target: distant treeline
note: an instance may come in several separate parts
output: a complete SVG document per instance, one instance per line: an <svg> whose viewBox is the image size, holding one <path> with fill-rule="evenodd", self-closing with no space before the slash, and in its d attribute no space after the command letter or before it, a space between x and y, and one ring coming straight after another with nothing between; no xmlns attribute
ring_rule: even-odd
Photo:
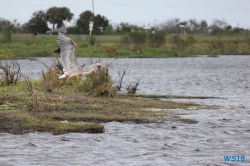
<svg viewBox="0 0 250 166"><path fill-rule="evenodd" d="M135 31L146 31L150 33L152 32L161 31L165 34L201 34L224 35L230 35L244 33L248 33L250 29L246 29L239 27L234 27L229 24L224 20L214 19L210 25L205 19L199 21L195 19L190 19L186 21L182 21L179 19L170 19L164 22L145 25L138 25L126 22L117 23L113 23L108 19L106 17L99 14L96 15L89 11L88 10L81 13L76 20L74 26L67 27L67 31L71 34L89 34L89 22L93 20L94 25L92 34L99 35L123 35ZM38 32L42 34L46 33L47 29L49 31L48 24L52 24L54 28L62 28L64 20L69 21L73 19L74 14L66 7L51 7L45 12L42 10L34 12L30 20L23 24L18 23L18 19L12 20L7 20L3 18L0 18L0 31L1 33L5 27L6 29L6 21L13 23L12 32L15 33L31 33Z"/></svg>

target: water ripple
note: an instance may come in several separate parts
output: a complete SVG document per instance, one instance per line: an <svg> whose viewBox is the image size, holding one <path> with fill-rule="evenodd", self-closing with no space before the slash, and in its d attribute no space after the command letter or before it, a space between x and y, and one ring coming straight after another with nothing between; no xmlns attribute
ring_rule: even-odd
<svg viewBox="0 0 250 166"><path fill-rule="evenodd" d="M21 135L13 135L0 133L1 144L0 147L0 166L21 165L35 165L39 166L46 165L118 165L229 165L237 164L242 165L250 165L249 155L250 153L250 105L249 101L250 95L249 89L250 85L250 56L221 56L217 58L212 58L204 57L190 58L146 59L119 59L113 63L113 68L117 69L123 67L128 66L127 74L124 78L124 86L133 82L140 81L138 93L155 94L166 94L200 96L208 96L221 97L224 99L180 99L184 102L194 102L211 105L219 106L214 109L208 110L204 109L200 110L185 111L179 110L180 116L196 120L200 123L194 124L185 124L178 122L170 122L146 124L140 124L112 122L104 124L107 132L100 134L85 134L75 133L60 135L54 135L47 133L32 133ZM46 68L38 61L19 60L23 74L32 78L37 79L41 77L41 71ZM225 155L245 155L247 161L238 163L225 162L223 156ZM38 58L39 61L49 63L50 58ZM85 58L79 58L79 63L82 64L88 62ZM110 73L115 80L117 73L111 69ZM112 62L112 59L104 59L104 61Z"/></svg>

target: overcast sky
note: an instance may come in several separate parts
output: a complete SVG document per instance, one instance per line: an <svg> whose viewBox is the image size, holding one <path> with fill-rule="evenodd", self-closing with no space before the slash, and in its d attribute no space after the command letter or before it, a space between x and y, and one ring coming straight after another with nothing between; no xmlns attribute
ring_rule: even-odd
<svg viewBox="0 0 250 166"><path fill-rule="evenodd" d="M103 15L113 23L127 22L139 25L139 26L159 24L168 20L178 18L182 21L186 21L192 18L196 19L198 21L205 19L210 24L213 19L224 19L229 24L233 26L238 26L250 29L250 22L249 18L250 14L250 0L93 0L94 4L94 13L97 14ZM92 0L0 0L0 17L11 20L17 19L22 24L29 20L34 12L40 10L46 10L51 7L68 7L73 14L74 12L74 19L78 19L79 14L87 10L92 10ZM74 21L70 21L72 22L67 24L70 25L74 23Z"/></svg>

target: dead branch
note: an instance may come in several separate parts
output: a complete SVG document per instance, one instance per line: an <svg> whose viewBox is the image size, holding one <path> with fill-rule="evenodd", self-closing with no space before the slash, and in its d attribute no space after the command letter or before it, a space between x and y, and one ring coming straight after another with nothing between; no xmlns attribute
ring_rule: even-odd
<svg viewBox="0 0 250 166"><path fill-rule="evenodd" d="M7 60L4 64L0 61L0 69L4 70L3 71L1 74L2 78L1 76L1 84L7 84L5 85L15 84L19 81L21 77L21 73L20 66L17 62L13 61L9 62L8 64Z"/></svg>
<svg viewBox="0 0 250 166"><path fill-rule="evenodd" d="M138 88L137 88L139 84L139 83L138 81L135 85L131 85L131 84L128 86L127 87L128 92L126 93L131 94L135 94Z"/></svg>

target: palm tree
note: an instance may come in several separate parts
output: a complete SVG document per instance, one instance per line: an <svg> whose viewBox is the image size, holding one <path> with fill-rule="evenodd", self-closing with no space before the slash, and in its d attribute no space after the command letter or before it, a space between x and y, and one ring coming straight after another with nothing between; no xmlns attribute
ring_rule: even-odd
<svg viewBox="0 0 250 166"><path fill-rule="evenodd" d="M71 21L71 18L72 20L74 14L69 11L71 10L65 7L52 7L48 9L46 13L46 20L50 22L52 25L53 23L53 29L55 28L55 24L57 24L57 28L61 28L63 24L63 20Z"/></svg>

